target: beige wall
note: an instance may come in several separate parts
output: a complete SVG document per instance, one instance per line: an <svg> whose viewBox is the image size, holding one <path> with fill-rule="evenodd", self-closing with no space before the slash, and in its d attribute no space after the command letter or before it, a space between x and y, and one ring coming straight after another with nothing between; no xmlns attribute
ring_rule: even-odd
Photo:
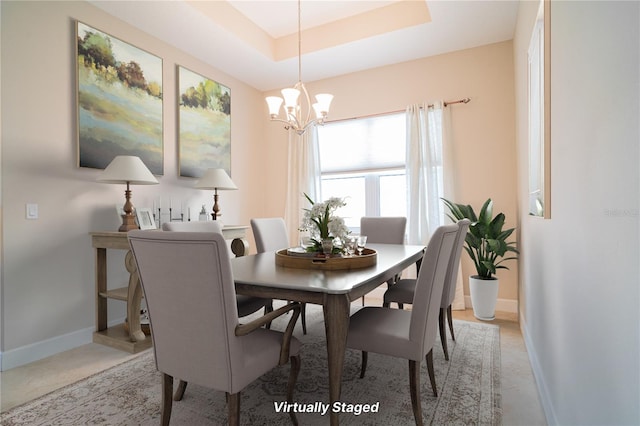
<svg viewBox="0 0 640 426"><path fill-rule="evenodd" d="M494 199L494 211L503 211L507 218L507 226L515 227L517 218L516 185L517 174L514 117L515 108L512 45L509 41L355 73L307 84L310 94L328 92L334 95L330 119L341 119L405 109L407 105L436 99L453 100L470 97L471 103L452 106L453 137L455 161L457 201L473 205L477 211L488 197ZM279 124L270 123L265 132L270 149L268 177L270 182L284 182L286 178L286 135ZM518 262L510 262L510 271L500 271L499 308L516 311ZM270 208L277 215L279 206L284 205L285 193L283 187L274 186ZM469 295L467 276L474 274L472 263L465 254L463 258L463 274L465 278L465 293Z"/></svg>
<svg viewBox="0 0 640 426"><path fill-rule="evenodd" d="M85 2L1 2L2 150L2 368L46 356L90 341L95 319L94 260L88 232L118 228L115 205L122 204L124 187L95 183L99 170L81 169L76 166L75 41L75 20L79 20L164 58L164 176L159 177L160 185L133 187L133 202L138 206L150 206L157 197L186 203L194 219L201 204L211 205L211 193L193 189L193 180L177 177L176 64L180 64L232 88L232 178L240 189L221 193L224 222L246 224L251 217L283 215L286 180L286 132L277 124L269 122L263 94L228 75L108 15ZM497 209L504 211L512 227L516 223L513 68L511 42L507 42L372 70L307 84L311 92L327 91L336 95L331 117L335 119L402 110L407 104L437 99L447 100L472 97L472 103L453 107L456 162L461 171L458 180L459 200L479 206L486 197L493 197ZM501 272L502 283L499 296L509 308L515 307L517 266L514 262L510 272ZM123 253L109 252L109 286L124 285L127 278L122 267ZM124 303L110 301L109 318L120 322L125 315ZM38 203L41 218L32 222L25 219L26 203ZM472 272L466 262L464 276Z"/></svg>

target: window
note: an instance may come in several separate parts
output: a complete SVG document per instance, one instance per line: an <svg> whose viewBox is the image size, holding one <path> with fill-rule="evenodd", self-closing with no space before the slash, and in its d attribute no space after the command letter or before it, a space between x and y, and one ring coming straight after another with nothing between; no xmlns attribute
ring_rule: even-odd
<svg viewBox="0 0 640 426"><path fill-rule="evenodd" d="M404 113L391 114L326 124L318 129L321 170L321 187L323 200L333 196L347 198L347 206L341 209L339 213L353 232L359 232L360 216L406 216L407 209L405 172L406 140L406 126Z"/></svg>

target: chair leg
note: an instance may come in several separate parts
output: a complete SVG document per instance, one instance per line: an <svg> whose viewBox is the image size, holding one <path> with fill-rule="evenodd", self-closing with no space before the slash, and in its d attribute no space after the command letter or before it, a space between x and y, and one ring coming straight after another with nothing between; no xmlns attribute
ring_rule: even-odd
<svg viewBox="0 0 640 426"><path fill-rule="evenodd" d="M445 358L448 362L449 359L447 343L446 329L445 322L445 312L444 308L440 308L439 315L439 330L440 338Z"/></svg>
<svg viewBox="0 0 640 426"><path fill-rule="evenodd" d="M169 426L172 408L173 378L173 377L163 372L162 377L162 398L161 421L161 426Z"/></svg>
<svg viewBox="0 0 640 426"><path fill-rule="evenodd" d="M361 371L360 378L364 378L366 370L368 358L368 352L364 351L362 351L362 358Z"/></svg>
<svg viewBox="0 0 640 426"><path fill-rule="evenodd" d="M239 426L240 408L240 392L233 394L227 394L228 414L228 426Z"/></svg>
<svg viewBox="0 0 640 426"><path fill-rule="evenodd" d="M403 310L404 309L403 306L405 306L401 303L398 303L398 305L399 309Z"/></svg>
<svg viewBox="0 0 640 426"><path fill-rule="evenodd" d="M287 390L287 400L289 403L293 403L293 394L295 386L300 369L300 355L290 357L291 366L290 369L290 373ZM295 414L292 410L290 413L291 420L293 425L297 426L298 422Z"/></svg>
<svg viewBox="0 0 640 426"><path fill-rule="evenodd" d="M409 368L410 390L412 407L416 425L421 426L423 425L421 404L420 395L420 361L409 360Z"/></svg>
<svg viewBox="0 0 640 426"><path fill-rule="evenodd" d="M452 338L455 342L454 327L453 329L452 314L452 308L450 304L447 309L447 315L449 327L451 334Z"/></svg>
<svg viewBox="0 0 640 426"><path fill-rule="evenodd" d="M362 296L362 306L365 306L365 296Z"/></svg>
<svg viewBox="0 0 640 426"><path fill-rule="evenodd" d="M264 309L264 313L265 315L273 311L273 305L271 304L267 304L269 305L265 305ZM269 330L271 326L271 322L269 322L265 324L265 328Z"/></svg>
<svg viewBox="0 0 640 426"><path fill-rule="evenodd" d="M301 311L300 311L303 334L305 335L307 334L306 321L306 303L301 303Z"/></svg>
<svg viewBox="0 0 640 426"><path fill-rule="evenodd" d="M433 361L433 352L432 354L433 349L432 348L426 356L426 360L428 372L433 392L434 397L438 396L436 384L435 379L435 375Z"/></svg>
<svg viewBox="0 0 640 426"><path fill-rule="evenodd" d="M383 305L381 306L388 308L390 307L390 303L388 302L383 302Z"/></svg>
<svg viewBox="0 0 640 426"><path fill-rule="evenodd" d="M181 380L180 381L178 387L178 388L175 393L173 399L175 401L181 401L184 395L187 385L188 382Z"/></svg>

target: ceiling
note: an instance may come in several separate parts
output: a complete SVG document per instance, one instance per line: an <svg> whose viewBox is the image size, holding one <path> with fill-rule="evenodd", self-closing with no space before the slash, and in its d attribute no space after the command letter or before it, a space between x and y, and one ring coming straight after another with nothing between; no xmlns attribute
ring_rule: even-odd
<svg viewBox="0 0 640 426"><path fill-rule="evenodd" d="M518 1L452 0L301 0L301 20L302 80L308 82L358 71L512 39L517 17ZM293 0L229 0L114 1L94 0L90 2L108 13L262 91L293 85L298 79L298 3Z"/></svg>

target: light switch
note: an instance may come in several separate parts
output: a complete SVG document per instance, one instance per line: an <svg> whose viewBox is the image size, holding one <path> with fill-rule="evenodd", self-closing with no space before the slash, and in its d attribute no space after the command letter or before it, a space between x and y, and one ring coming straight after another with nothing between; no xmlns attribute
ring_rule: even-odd
<svg viewBox="0 0 640 426"><path fill-rule="evenodd" d="M38 204L26 204L26 218L31 220L38 219Z"/></svg>

